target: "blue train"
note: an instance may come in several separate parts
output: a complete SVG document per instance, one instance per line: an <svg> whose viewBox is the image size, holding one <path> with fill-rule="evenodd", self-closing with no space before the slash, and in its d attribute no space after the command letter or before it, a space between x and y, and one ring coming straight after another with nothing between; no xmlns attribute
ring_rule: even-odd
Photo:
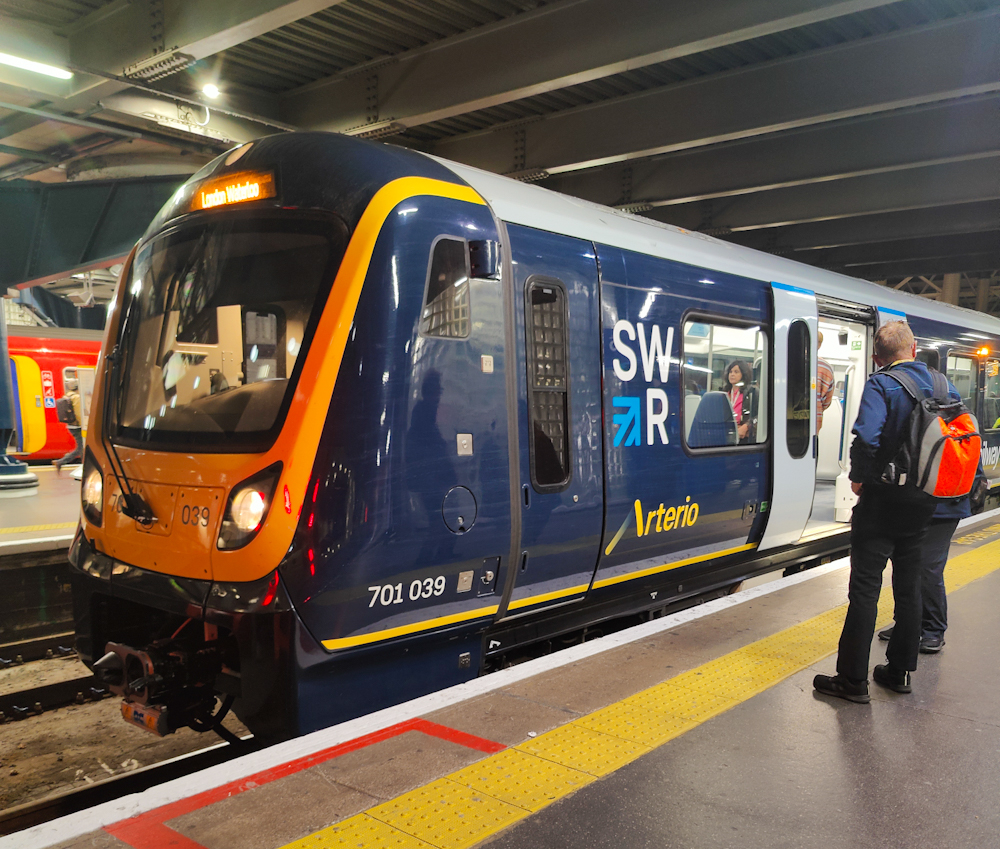
<svg viewBox="0 0 1000 849"><path fill-rule="evenodd" d="M409 151L330 134L306 133L269 137L238 147L195 174L163 208L125 265L112 314L86 447L80 527L71 550L78 651L122 697L125 718L162 735L184 725L209 730L231 706L255 733L268 739L300 734L478 676L525 647L625 616L652 616L765 571L808 566L847 551L851 497L846 479L850 428L869 367L872 332L886 317L910 320L922 353L945 369L984 423L984 459L995 482L1000 448L1000 323L992 317L916 298ZM819 424L815 385L818 356L835 371L836 397Z"/></svg>

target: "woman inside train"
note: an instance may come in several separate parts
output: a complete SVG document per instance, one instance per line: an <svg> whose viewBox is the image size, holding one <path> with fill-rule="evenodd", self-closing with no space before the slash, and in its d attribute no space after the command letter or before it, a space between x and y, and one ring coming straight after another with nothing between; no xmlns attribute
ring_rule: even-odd
<svg viewBox="0 0 1000 849"><path fill-rule="evenodd" d="M750 366L744 360L734 360L728 367L726 372L727 380L725 391L730 402L737 425L737 434L740 443L748 443L750 436L752 373Z"/></svg>

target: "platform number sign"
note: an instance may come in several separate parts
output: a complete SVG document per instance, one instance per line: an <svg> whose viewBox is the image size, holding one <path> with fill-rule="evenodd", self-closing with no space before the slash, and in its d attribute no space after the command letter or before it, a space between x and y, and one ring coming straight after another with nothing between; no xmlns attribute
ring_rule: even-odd
<svg viewBox="0 0 1000 849"><path fill-rule="evenodd" d="M52 372L44 369L41 373L44 403L44 408L55 408L56 402L54 391L54 382Z"/></svg>

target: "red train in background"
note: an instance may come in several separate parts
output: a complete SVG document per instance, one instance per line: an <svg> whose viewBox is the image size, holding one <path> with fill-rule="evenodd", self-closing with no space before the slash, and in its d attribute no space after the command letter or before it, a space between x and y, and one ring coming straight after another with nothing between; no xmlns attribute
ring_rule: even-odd
<svg viewBox="0 0 1000 849"><path fill-rule="evenodd" d="M64 379L78 377L85 415L89 410L89 397L100 352L103 331L61 328L8 326L8 346L15 386L15 413L21 424L17 436L18 444L8 449L20 459L28 461L48 461L59 458L72 449L74 442L65 425L57 420L55 400L65 394Z"/></svg>

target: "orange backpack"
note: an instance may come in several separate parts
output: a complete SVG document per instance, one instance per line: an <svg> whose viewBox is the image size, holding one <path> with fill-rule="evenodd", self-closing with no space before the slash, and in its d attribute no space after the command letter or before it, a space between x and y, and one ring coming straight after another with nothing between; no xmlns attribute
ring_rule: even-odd
<svg viewBox="0 0 1000 849"><path fill-rule="evenodd" d="M981 443L977 420L964 404L949 397L949 385L943 374L932 370L933 394L928 398L912 378L903 372L885 371L885 375L899 383L916 403L903 436L903 444L894 462L897 472L895 483L914 487L935 498L948 499L967 495L971 491L980 457Z"/></svg>

